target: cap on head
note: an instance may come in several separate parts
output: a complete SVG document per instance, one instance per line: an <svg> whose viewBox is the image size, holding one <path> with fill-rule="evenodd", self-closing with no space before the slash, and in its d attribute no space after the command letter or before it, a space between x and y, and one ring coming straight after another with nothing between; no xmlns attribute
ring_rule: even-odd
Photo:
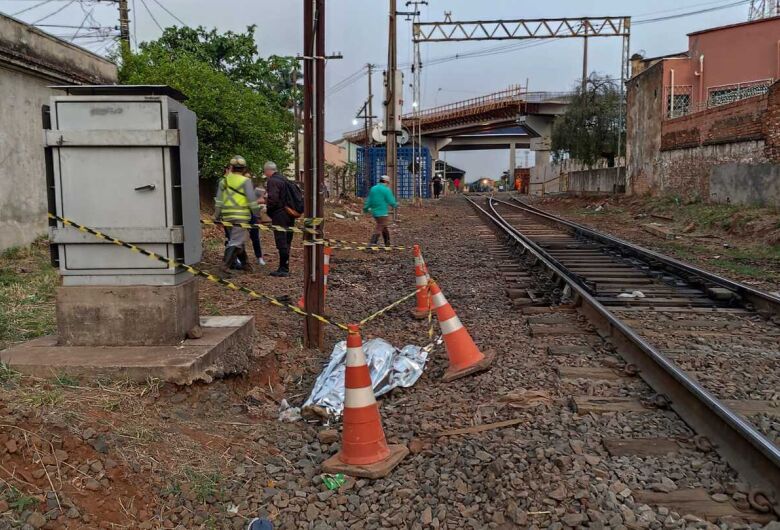
<svg viewBox="0 0 780 530"><path fill-rule="evenodd" d="M390 180L389 176L385 175L381 175L379 179L380 182L389 182Z"/></svg>
<svg viewBox="0 0 780 530"><path fill-rule="evenodd" d="M275 172L278 170L277 166L274 162L270 161L267 161L264 165L264 169L265 171L269 170Z"/></svg>
<svg viewBox="0 0 780 530"><path fill-rule="evenodd" d="M246 168L247 165L246 160L242 157L238 155L234 156L236 157L231 158L230 163L230 165L234 168L238 169L242 169Z"/></svg>

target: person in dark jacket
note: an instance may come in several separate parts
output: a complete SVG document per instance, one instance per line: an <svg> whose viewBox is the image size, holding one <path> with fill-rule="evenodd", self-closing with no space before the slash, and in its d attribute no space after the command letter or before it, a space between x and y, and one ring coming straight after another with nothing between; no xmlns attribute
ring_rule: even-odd
<svg viewBox="0 0 780 530"><path fill-rule="evenodd" d="M287 185L286 178L279 173L275 163L269 161L264 164L264 174L267 178L266 189L266 203L268 215L271 219L273 225L289 228L293 226L295 219L284 210L287 205ZM277 270L270 273L271 276L280 277L285 277L289 275L289 266L290 250L293 238L293 232L274 231L275 244L279 254L279 265Z"/></svg>

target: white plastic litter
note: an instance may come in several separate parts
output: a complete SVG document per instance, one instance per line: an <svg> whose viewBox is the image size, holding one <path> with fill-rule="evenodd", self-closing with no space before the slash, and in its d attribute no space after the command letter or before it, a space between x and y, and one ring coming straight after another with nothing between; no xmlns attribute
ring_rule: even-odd
<svg viewBox="0 0 780 530"><path fill-rule="evenodd" d="M629 293L621 293L617 295L617 297L622 298L644 298L645 296L643 292L641 291L636 290Z"/></svg>
<svg viewBox="0 0 780 530"><path fill-rule="evenodd" d="M286 400L287 399L282 399L280 406L280 410L278 420L285 422L295 422L301 420L300 408L296 407L292 407Z"/></svg>

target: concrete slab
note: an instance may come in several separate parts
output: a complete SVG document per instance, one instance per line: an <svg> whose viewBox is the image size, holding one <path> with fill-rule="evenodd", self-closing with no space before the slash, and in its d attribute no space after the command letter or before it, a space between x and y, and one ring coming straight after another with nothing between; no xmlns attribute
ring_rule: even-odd
<svg viewBox="0 0 780 530"><path fill-rule="evenodd" d="M153 346L70 346L58 345L56 336L46 336L0 351L0 360L23 374L44 378L65 374L84 379L104 377L143 382L150 377L178 384L190 384L195 381L209 382L215 378L228 374L244 372L248 366L254 332L254 318L250 316L228 317L203 317L200 321L203 333L200 339L186 339L177 345Z"/></svg>

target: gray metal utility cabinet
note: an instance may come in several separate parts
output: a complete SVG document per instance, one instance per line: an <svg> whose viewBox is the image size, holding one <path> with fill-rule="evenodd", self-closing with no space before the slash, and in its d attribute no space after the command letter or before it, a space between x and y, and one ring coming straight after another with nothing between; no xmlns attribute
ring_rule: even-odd
<svg viewBox="0 0 780 530"><path fill-rule="evenodd" d="M199 210L196 115L182 104L184 95L165 86L66 86L67 96L52 96L50 106L44 110L44 138L51 210L58 215L179 262L193 264L201 259L201 232ZM51 223L52 260L63 278L57 297L57 317L60 343L72 345L148 345L175 344L198 325L197 282L189 273L56 221Z"/></svg>
<svg viewBox="0 0 780 530"><path fill-rule="evenodd" d="M196 116L180 102L185 99L182 94L168 87L110 86L78 86L66 88L68 95L51 97L51 106L44 113L44 134L50 195L50 209L59 215L150 250L166 258L189 264L197 263L201 258L201 230L199 219L198 170ZM63 286L88 285L175 285L187 280L188 274L142 255L100 240L91 235L57 223L52 223L53 256L63 278Z"/></svg>
<svg viewBox="0 0 780 530"><path fill-rule="evenodd" d="M63 280L56 293L57 336L46 336L0 351L0 360L23 373L48 379L53 374L69 374L78 377L119 377L141 382L153 377L179 384L211 380L224 374L245 372L249 365L255 325L252 316L219 316L198 318L198 281L190 274L52 220L50 231L52 260ZM67 95L53 97L43 113L49 209L60 216L184 264L195 264L201 259L201 232L199 216L196 116L181 103L186 97L166 86L66 86Z"/></svg>

